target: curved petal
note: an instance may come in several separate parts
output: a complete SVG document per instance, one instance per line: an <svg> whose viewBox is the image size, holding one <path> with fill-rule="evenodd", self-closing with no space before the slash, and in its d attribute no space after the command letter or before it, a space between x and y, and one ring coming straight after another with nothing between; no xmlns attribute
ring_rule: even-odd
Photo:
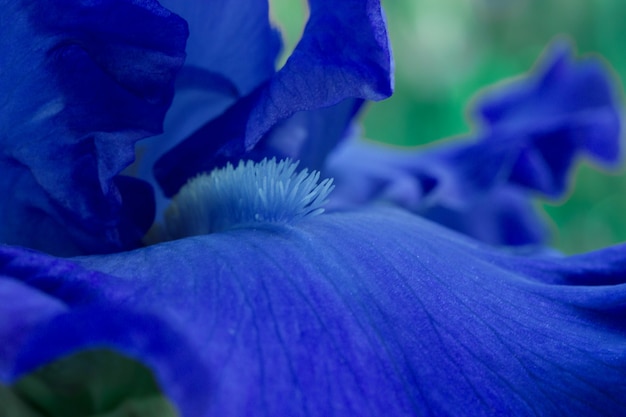
<svg viewBox="0 0 626 417"><path fill-rule="evenodd" d="M210 400L211 373L197 357L197 347L189 345L189 340L178 332L173 324L163 319L155 309L134 309L133 300L135 287L126 287L121 281L109 289L100 284L117 280L101 273L85 270L74 263L18 248L0 246L0 311L5 314L0 315L0 382L11 383L42 366L58 359L81 351L106 348L139 360L153 371L158 382L170 399L174 401L185 416L202 416Z"/></svg>
<svg viewBox="0 0 626 417"><path fill-rule="evenodd" d="M617 86L618 82L610 73L603 62L593 56L578 60L573 59L570 45L564 42L554 42L548 48L533 74L482 94L478 99L474 111L481 126L491 132L485 136L487 141L500 141L502 137L520 150L509 180L552 197L559 197L565 192L568 173L575 157L580 153L584 153L606 166L615 167L620 160L621 108Z"/></svg>
<svg viewBox="0 0 626 417"><path fill-rule="evenodd" d="M560 197L566 189L572 164L580 153L586 153L608 165L618 162L621 128L620 105L616 92L617 88L608 71L598 59L590 58L576 62L571 59L569 45L557 43L550 47L536 70L527 76L507 85L494 88L479 98L476 111L482 122L481 129L473 138L424 149L401 150L356 140L347 143L332 154L326 164L326 173L335 178L336 186L333 197L335 208L362 204L374 200L384 200L409 209L476 238L493 244L520 245L543 243L547 235L545 226L530 203L537 192L552 198Z"/></svg>
<svg viewBox="0 0 626 417"><path fill-rule="evenodd" d="M190 35L187 45L187 59L176 80L176 94L166 117L164 133L141 143L138 149L140 157L134 167L138 176L158 188L152 172L155 162L165 153L205 124L222 113L237 100L249 94L275 74L275 63L282 46L280 35L270 24L267 0L219 0L205 1L183 0L165 0L161 4L183 17L189 23ZM160 207L165 204L162 197L157 193L157 203ZM217 140L215 136L210 136L211 141ZM164 209L159 207L159 213Z"/></svg>
<svg viewBox="0 0 626 417"><path fill-rule="evenodd" d="M330 208L334 210L342 210L371 202L388 203L402 207L445 226L489 244L516 246L541 244L547 240L548 232L544 219L540 217L532 203L532 196L526 189L503 182L501 177L509 171L518 151L513 147L506 156L502 143L472 142L459 141L425 149L402 149L353 138L340 147L328 158L324 172L334 179L335 189L331 195Z"/></svg>
<svg viewBox="0 0 626 417"><path fill-rule="evenodd" d="M305 148L321 147L324 157L334 140L325 141L317 135L316 119L339 116L345 118L346 113L354 114L356 99L381 99L391 95L393 64L383 13L379 0L350 0L339 3L322 0L312 0L310 17L301 40L284 66L270 80L236 103L219 117L206 124L164 155L155 164L154 175L168 197L174 195L191 177L220 165L229 160L236 162L244 154L251 151L262 140L259 152L266 156L267 144L273 141L272 136L281 134L273 131L281 121L289 125L289 117L294 116L298 128L306 129L304 135L311 138ZM283 155L299 145L297 135L290 144L281 144L274 157ZM334 105L334 110L325 112L320 109ZM311 162L320 165L315 157ZM310 111L314 114L296 114ZM245 157L255 158L253 154Z"/></svg>
<svg viewBox="0 0 626 417"><path fill-rule="evenodd" d="M276 157L280 159L288 158L299 161L302 167L314 170L322 170L328 155L344 138L348 137L355 128L353 122L365 102L361 99L349 99L330 107L315 110L299 112L275 126L257 145L249 154L255 155L255 159L260 160L266 157Z"/></svg>
<svg viewBox="0 0 626 417"><path fill-rule="evenodd" d="M300 41L282 69L275 75L261 95L247 122L245 146L250 150L275 124L299 111L311 110L336 104L347 98L360 98L370 100L379 100L391 96L393 87L393 64L384 15L379 0L345 0L341 2L326 0L310 0L310 17Z"/></svg>
<svg viewBox="0 0 626 417"><path fill-rule="evenodd" d="M511 185L510 187L500 187L484 195L470 204L463 207L453 207L442 205L432 205L424 208L418 213L422 216L447 227L465 234L482 242L494 245L517 246L537 245L548 241L549 231L545 220L537 210L527 192Z"/></svg>
<svg viewBox="0 0 626 417"><path fill-rule="evenodd" d="M2 199L0 241L28 246L63 255L114 251L136 246L144 230L131 219L122 218L127 212L123 207L125 195L113 182L116 175L133 160L133 146L137 140L160 132L163 118L172 96L174 75L184 60L184 46L187 33L185 23L153 1L118 0L102 2L86 2L74 0L44 1L1 1L3 12L0 18L0 48L4 53L0 79L3 104L0 119L0 163L3 174L0 184L1 194L11 197ZM148 214L153 201L142 202Z"/></svg>
<svg viewBox="0 0 626 417"><path fill-rule="evenodd" d="M246 95L272 76L275 71L275 62L282 46L279 32L270 24L268 0L214 0L210 1L184 0L160 0L163 6L183 17L189 24L190 35L186 51L188 56L184 67L199 72L197 76L207 81L217 77L231 85L238 96Z"/></svg>
<svg viewBox="0 0 626 417"><path fill-rule="evenodd" d="M626 411L626 288L624 263L610 250L578 258L523 257L494 251L398 210L322 215L294 226L268 225L176 241L122 254L80 259L82 265L120 276L121 281L139 286L132 302L139 307L159 305L163 311L175 316L184 332L195 339L204 360L215 376L211 412L215 415L351 415L370 416L441 415L445 416L540 415L623 415ZM601 285L566 285L565 280L583 270L612 278ZM113 288L119 284L116 280L99 284ZM564 278L548 280L548 275Z"/></svg>
<svg viewBox="0 0 626 417"><path fill-rule="evenodd" d="M301 112L278 124L268 133L252 151L247 151L242 144L244 125L239 123L246 118L258 95L254 94L241 100L222 115L204 126L172 151L165 155L155 164L154 173L167 197L173 197L187 181L202 172L210 172L214 169L224 166L227 162L235 163L242 159L259 161L265 158L289 158L300 161L303 167L311 169L321 169L328 154L348 133L354 118L363 104L363 100L351 99L327 108ZM204 139L213 138L209 141Z"/></svg>
<svg viewBox="0 0 626 417"><path fill-rule="evenodd" d="M63 313L67 308L63 303L56 299L32 288L25 284L4 276L0 276L0 318L0 342L0 382L8 382L11 369L21 348L25 341L36 326L47 321L52 318Z"/></svg>

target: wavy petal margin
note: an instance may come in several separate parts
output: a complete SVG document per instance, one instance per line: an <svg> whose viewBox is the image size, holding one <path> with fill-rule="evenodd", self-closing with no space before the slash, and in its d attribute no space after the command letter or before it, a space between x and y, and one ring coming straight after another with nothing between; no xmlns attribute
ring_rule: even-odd
<svg viewBox="0 0 626 417"><path fill-rule="evenodd" d="M136 247L152 219L137 219L138 212L147 218L154 212L152 196L141 202L141 210L125 208L126 198L132 198L137 190L135 186L117 187L116 176L134 159L134 142L160 132L164 115L171 101L175 74L183 63L187 31L185 22L152 0L115 0L95 2L73 0L19 1L0 1L3 12L0 18L0 49L4 53L0 79L3 112L0 116L0 168L3 173L0 190L5 197L0 204L0 241L39 249L61 255L109 252ZM144 196L145 187L135 184Z"/></svg>
<svg viewBox="0 0 626 417"><path fill-rule="evenodd" d="M485 242L498 245L527 245L544 243L548 235L546 226L531 204L534 197L558 198L566 191L573 164L579 156L586 155L608 167L613 167L619 161L622 126L619 86L604 63L593 56L575 61L569 45L557 41L549 46L533 72L510 83L494 87L479 96L474 109L480 124L477 132L471 137L425 148L402 149L358 140L349 141L330 155L326 167L326 174L335 178L334 207L338 209L378 200L396 204Z"/></svg>

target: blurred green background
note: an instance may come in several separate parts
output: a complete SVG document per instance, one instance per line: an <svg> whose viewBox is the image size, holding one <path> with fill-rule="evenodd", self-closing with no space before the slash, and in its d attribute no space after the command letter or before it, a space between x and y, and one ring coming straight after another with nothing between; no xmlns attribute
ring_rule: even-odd
<svg viewBox="0 0 626 417"><path fill-rule="evenodd" d="M626 80L626 33L622 21L626 14L626 0L384 0L396 63L396 91L393 97L383 102L371 104L364 116L365 135L369 138L398 145L414 146L469 132L470 128L465 112L467 103L481 88L528 71L547 44L556 36L565 35L574 41L580 53L599 53L610 63L621 80ZM566 253L579 253L626 240L626 177L622 172L604 173L584 162L577 166L571 184L571 191L564 200L538 203L553 226L553 245ZM288 53L298 40L307 16L306 2L302 0L272 0L272 13L283 29Z"/></svg>

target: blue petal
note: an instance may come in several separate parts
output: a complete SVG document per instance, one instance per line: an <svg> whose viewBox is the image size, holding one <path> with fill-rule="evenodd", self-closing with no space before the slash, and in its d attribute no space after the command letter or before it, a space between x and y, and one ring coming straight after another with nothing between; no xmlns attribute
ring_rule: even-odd
<svg viewBox="0 0 626 417"><path fill-rule="evenodd" d="M331 197L330 209L341 210L371 202L383 202L403 207L443 225L486 243L511 246L532 245L545 242L548 236L547 226L532 203L532 197L526 189L504 182L502 177L508 172L517 153L515 148L507 150L501 143L459 141L426 149L401 149L353 138L337 149L326 162L325 173L334 178L336 187Z"/></svg>
<svg viewBox="0 0 626 417"><path fill-rule="evenodd" d="M621 107L615 81L603 62L596 58L588 57L577 61L573 59L570 45L564 42L556 42L548 48L535 73L502 87L483 94L478 100L474 111L483 128L491 132L485 136L488 141L508 140L511 147L520 147L520 152L510 175L510 181L554 197L560 197L566 190L566 182L569 170L578 153L584 153L605 165L615 167L620 159Z"/></svg>
<svg viewBox="0 0 626 417"><path fill-rule="evenodd" d="M259 91L241 100L219 117L204 126L162 158L155 164L154 172L165 194L170 197L176 194L187 181L202 172L209 172L230 162L235 163L242 159L259 161L266 157L289 158L300 161L303 167L320 170L328 154L347 134L356 115L362 106L364 100L356 99L349 99L328 108L300 112L276 125L260 142L253 150L249 151L244 148L243 141L245 126L239 122L247 117L258 96Z"/></svg>
<svg viewBox="0 0 626 417"><path fill-rule="evenodd" d="M0 313L0 338L2 345L0 352L0 383L10 383L52 361L84 349L105 348L112 349L139 360L150 367L169 398L177 403L183 415L194 416L203 415L209 402L210 373L195 354L197 347L189 345L187 339L177 331L172 323L163 320L156 311L134 309L132 300L135 288L126 288L121 281L109 290L99 284L112 281L116 278L81 268L74 263L18 248L0 246Z"/></svg>
<svg viewBox="0 0 626 417"><path fill-rule="evenodd" d="M574 415L597 416L626 414L626 264L617 253L626 249L622 247L577 258L527 257L494 251L396 209L364 213L353 212L315 217L296 226L269 225L171 242L128 253L80 259L80 264L121 277L98 285L111 291L122 283L138 286L132 302L140 309L158 305L164 314L176 317L183 331L195 340L206 366L213 371L211 415L357 415L361 416L450 415Z"/></svg>
<svg viewBox="0 0 626 417"><path fill-rule="evenodd" d="M488 243L507 245L522 245L543 243L547 237L546 226L531 204L532 196L540 193L553 199L565 193L572 165L578 155L585 153L608 165L618 162L621 126L620 105L616 92L617 88L608 71L598 59L590 58L576 62L571 59L568 44L555 43L548 51L535 72L514 82L493 89L479 98L476 111L482 123L474 137L424 149L401 150L356 140L347 143L332 154L326 164L326 174L335 178L336 184L333 200L334 208L359 205L370 201L383 200L406 208Z"/></svg>
<svg viewBox="0 0 626 417"><path fill-rule="evenodd" d="M353 130L358 130L353 126L354 120L364 103L363 99L349 99L333 106L316 110L299 112L277 125L261 140L250 154L259 160L265 157L276 157L280 159L288 158L300 162L301 166L309 169L318 170L322 169L328 156L344 138L349 137Z"/></svg>
<svg viewBox="0 0 626 417"><path fill-rule="evenodd" d="M165 120L164 134L140 143L138 150L140 156L135 167L137 175L158 188L152 172L154 164L166 151L172 148L199 128L222 113L237 100L250 93L274 75L276 60L282 46L279 33L270 25L267 0L238 0L192 1L169 0L160 2L166 7L183 17L189 23L190 37L186 47L187 59L176 80L176 92L174 100ZM165 203L161 196L157 193L157 204L162 207Z"/></svg>
<svg viewBox="0 0 626 417"><path fill-rule="evenodd" d="M347 98L360 98L378 101L391 95L393 86L393 69L391 53L384 16L379 0L347 0L340 2L325 0L310 0L310 17L300 41L282 69L274 76L251 113L246 130L246 148L250 150L278 121L283 120L299 111L308 110L334 105Z"/></svg>
<svg viewBox="0 0 626 417"><path fill-rule="evenodd" d="M218 77L231 85L238 97L246 95L271 77L275 71L275 62L281 47L280 33L271 26L269 19L269 9L267 0L214 0L210 1L172 0L161 0L161 4L184 18L189 24L190 35L186 50L187 58L183 74L191 69L199 73L196 82L184 87L201 87L196 83L201 80L209 81Z"/></svg>
<svg viewBox="0 0 626 417"><path fill-rule="evenodd" d="M221 165L226 161L237 161L264 139L258 151L265 156L275 156L289 154L298 143L281 144L280 150L267 145L279 123L300 112L314 111L313 115L296 115L298 127L308 130L303 134L310 138L304 149L321 148L323 156L339 139L325 141L320 144L315 119L328 117L345 119L346 107L354 114L355 99L383 99L392 93L392 60L383 13L378 0L353 0L334 3L323 0L311 1L311 15L301 40L283 68L268 81L227 110L223 115L206 124L159 159L155 165L154 175L167 196L172 196L193 176ZM336 108L337 116L331 111L324 114L319 109L339 104ZM337 125L341 134L332 131L331 139L342 135L344 122ZM317 156L312 158L312 165L320 165ZM269 155L265 150L277 153ZM253 154L245 158L255 158Z"/></svg>
<svg viewBox="0 0 626 417"><path fill-rule="evenodd" d="M0 49L4 52L0 81L0 88L6 101L0 120L0 165L3 173L0 189L5 198L0 206L1 219L0 241L32 247L63 255L114 251L136 246L144 230L130 218L125 218L124 198L134 193L134 187L119 189L114 183L115 176L133 160L133 147L137 140L160 132L163 118L172 96L174 75L184 60L184 46L187 33L185 23L152 0L141 1L121 0L102 2L85 2L76 0L34 1L2 1L3 12L0 23ZM151 200L143 203L146 214L151 212Z"/></svg>
<svg viewBox="0 0 626 417"><path fill-rule="evenodd" d="M465 207L453 207L442 205L432 205L421 210L419 214L424 217L483 242L494 245L518 246L535 245L548 241L549 231L544 219L537 211L529 195L517 187L498 187Z"/></svg>
<svg viewBox="0 0 626 417"><path fill-rule="evenodd" d="M1 275L0 280L0 321L0 367L0 382L8 382L11 369L25 341L36 326L64 312L67 308L62 302L30 287L23 283Z"/></svg>

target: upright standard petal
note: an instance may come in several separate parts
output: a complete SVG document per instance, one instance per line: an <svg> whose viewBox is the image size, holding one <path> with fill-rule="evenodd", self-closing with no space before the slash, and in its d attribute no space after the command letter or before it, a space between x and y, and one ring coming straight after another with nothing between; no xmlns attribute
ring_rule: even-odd
<svg viewBox="0 0 626 417"><path fill-rule="evenodd" d="M380 100L390 96L393 89L393 64L384 15L379 0L349 0L338 2L327 0L309 0L310 16L301 39L296 48L283 67L272 79L252 111L246 129L246 148L250 150L278 121L283 120L299 111L328 107L348 98L361 98L369 100Z"/></svg>
<svg viewBox="0 0 626 417"><path fill-rule="evenodd" d="M213 375L210 415L371 416L434 415L438 416L619 415L626 413L626 265L617 254L623 247L574 258L527 257L495 251L399 210L321 215L294 225L262 225L175 241L127 253L79 259L82 265L121 277L98 285L112 291L121 283L138 287L131 299L138 308L157 305L202 347L200 354Z"/></svg>
<svg viewBox="0 0 626 417"><path fill-rule="evenodd" d="M152 172L154 164L164 153L175 146L202 126L222 113L235 102L250 93L274 75L276 62L282 46L280 35L270 22L268 0L217 0L207 1L185 0L167 0L160 3L184 18L189 24L190 36L186 47L187 59L176 80L176 93L165 120L164 133L140 143L138 149L140 156L133 168L139 177L158 187ZM161 203L160 194L157 194L157 204Z"/></svg>
<svg viewBox="0 0 626 417"><path fill-rule="evenodd" d="M213 80L220 79L229 85L237 97L245 96L274 75L276 60L282 44L279 32L270 24L268 0L161 0L160 3L186 20L189 25L190 35L186 50L187 58L181 75L186 83L180 87L201 89ZM222 89L217 84L211 88ZM196 75L192 76L191 71L195 71Z"/></svg>
<svg viewBox="0 0 626 417"><path fill-rule="evenodd" d="M39 1L0 1L3 12L0 18L0 48L3 54L0 72L0 90L3 94L0 122L0 168L3 173L0 190L5 197L0 204L0 241L31 247L63 255L117 251L136 246L151 220L136 219L137 209L125 209L125 200L135 194L135 184L120 188L115 183L116 175L133 161L135 141L160 132L163 118L172 98L174 77L183 61L187 32L185 23L154 1L111 0L95 2L71 0ZM146 217L152 213L152 198L131 204L141 204Z"/></svg>
<svg viewBox="0 0 626 417"><path fill-rule="evenodd" d="M339 3L322 0L312 0L310 17L301 40L284 66L269 81L235 104L221 116L205 125L166 154L155 165L155 176L167 196L173 196L191 177L229 161L236 163L262 140L261 149L276 151L274 155L263 152L263 156L284 156L302 144L294 143L281 144L280 150L266 145L278 124L299 112L312 111L335 105L340 117L345 117L346 108L351 116L358 108L354 99L378 100L389 96L392 91L393 65L383 12L379 0L350 0ZM315 147L326 138L317 137L314 119L326 116L319 113L312 116L295 116L297 127L310 130L304 133L309 139L306 149ZM322 143L321 149L334 145L339 139ZM338 104L347 99L347 104ZM297 135L292 141L298 142Z"/></svg>

